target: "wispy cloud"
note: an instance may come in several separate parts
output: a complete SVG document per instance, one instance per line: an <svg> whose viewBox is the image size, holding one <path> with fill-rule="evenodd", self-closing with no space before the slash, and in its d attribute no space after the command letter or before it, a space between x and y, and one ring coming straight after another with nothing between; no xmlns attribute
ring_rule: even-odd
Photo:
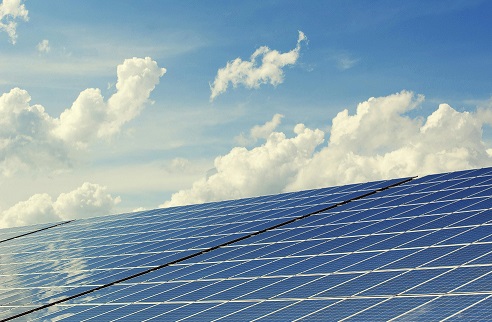
<svg viewBox="0 0 492 322"><path fill-rule="evenodd" d="M0 4L0 29L8 34L12 44L15 44L18 36L16 31L17 25L16 19L17 20L29 21L28 13L28 10L26 9L24 4L21 4L21 0L3 0Z"/></svg>
<svg viewBox="0 0 492 322"><path fill-rule="evenodd" d="M46 86L52 86L55 81L57 87L73 86L72 78L111 77L114 73L114 67L126 58L131 57L159 57L159 60L166 60L186 55L203 47L210 45L205 37L191 36L182 31L178 32L162 32L161 36L167 40L163 42L156 42L144 37L130 39L127 34L112 28L104 30L91 26L77 24L64 26L63 30L57 30L58 37L55 42L51 37L43 36L48 38L50 49L49 55L44 54L34 58L31 51L18 50L0 51L0 63L1 77L0 81L13 86L37 87L42 83ZM49 75L50 81L45 80ZM34 50L38 51L33 43ZM44 39L39 37L38 41Z"/></svg>
<svg viewBox="0 0 492 322"><path fill-rule="evenodd" d="M251 56L250 61L243 61L240 57L228 62L226 67L219 69L213 83L210 87L211 91L210 101L212 101L220 94L225 93L230 83L235 87L240 84L248 88L258 88L262 84L269 83L274 86L282 83L284 79L284 74L282 68L286 66L295 64L298 60L302 42L308 40L303 32L299 30L299 33L296 47L292 50L286 53L281 53L276 50L272 50L266 46L259 47ZM261 57L261 65L256 61Z"/></svg>
<svg viewBox="0 0 492 322"><path fill-rule="evenodd" d="M36 46L37 51L40 53L49 53L51 49L50 45L48 40L44 39Z"/></svg>
<svg viewBox="0 0 492 322"><path fill-rule="evenodd" d="M353 67L358 63L360 59L351 57L350 55L346 54L341 54L343 55L339 55L335 58L337 63L337 67L341 70L345 70L349 69Z"/></svg>

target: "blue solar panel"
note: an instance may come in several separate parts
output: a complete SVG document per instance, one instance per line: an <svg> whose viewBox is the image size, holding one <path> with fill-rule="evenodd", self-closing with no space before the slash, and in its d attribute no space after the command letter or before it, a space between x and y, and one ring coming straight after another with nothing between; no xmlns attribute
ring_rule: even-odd
<svg viewBox="0 0 492 322"><path fill-rule="evenodd" d="M7 318L33 310L22 317L30 319L142 321L183 320L189 321L228 320L345 320L363 321L400 319L415 320L469 319L488 320L492 317L490 302L492 295L492 226L490 217L492 202L492 168L433 175L420 178L390 180L148 211L139 213L79 220L0 243L0 255L6 260L0 263L0 273L6 282L0 291L0 318Z"/></svg>
<svg viewBox="0 0 492 322"><path fill-rule="evenodd" d="M341 200L346 201L399 181L394 180L291 193L267 197L252 198L157 210L147 212L81 220L62 227L58 226L24 237L18 242L5 243L0 249L1 253L10 257L8 264L0 265L1 269L16 277L10 280L9 291L14 290L16 302L8 301L4 306L34 305L86 291L88 286L98 287L118 280L183 258L282 223L292 218L297 218L334 205ZM44 291L48 286L56 296L48 296ZM25 285L31 286L26 290Z"/></svg>

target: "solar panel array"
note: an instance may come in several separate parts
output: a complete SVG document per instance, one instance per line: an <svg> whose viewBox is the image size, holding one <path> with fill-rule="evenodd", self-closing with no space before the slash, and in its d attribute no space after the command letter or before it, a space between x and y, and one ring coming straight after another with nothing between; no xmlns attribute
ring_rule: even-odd
<svg viewBox="0 0 492 322"><path fill-rule="evenodd" d="M0 230L0 318L39 321L110 321L179 321L232 320L236 321L349 320L491 320L492 313L492 168L412 178L405 178L212 203L154 210L137 213L94 218L44 226Z"/></svg>

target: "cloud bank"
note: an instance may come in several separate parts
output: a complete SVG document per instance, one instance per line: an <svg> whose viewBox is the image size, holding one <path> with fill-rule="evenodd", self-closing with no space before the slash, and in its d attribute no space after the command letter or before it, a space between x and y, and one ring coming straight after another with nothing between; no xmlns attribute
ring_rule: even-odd
<svg viewBox="0 0 492 322"><path fill-rule="evenodd" d="M194 183L192 187L173 194L170 200L160 206L164 207L296 190L390 178L410 176L488 166L492 165L492 158L482 138L482 127L492 124L492 111L482 107L473 112L459 112L446 104L442 104L427 118L414 118L407 116L408 112L420 106L424 100L424 96L405 91L384 97L372 98L359 104L354 115L350 115L348 110L341 111L332 121L327 144L322 145L326 134L318 129L312 130L301 124L296 125L292 139L280 132L271 133L263 145L249 149L234 147L228 154L215 158L215 173Z"/></svg>
<svg viewBox="0 0 492 322"><path fill-rule="evenodd" d="M21 0L3 0L0 4L0 31L3 31L7 33L9 37L12 44L15 44L18 36L16 31L17 25L16 19L19 19L25 21L29 20L28 14L28 10L26 9L24 4L21 4Z"/></svg>
<svg viewBox="0 0 492 322"><path fill-rule="evenodd" d="M266 194L272 191L281 191L288 184L290 179L298 173L299 169L307 165L316 147L323 142L324 133L318 129L314 130L309 129L299 123L294 129L295 137L288 139L284 133L272 132L264 145L249 150L243 147L237 147L231 150L227 155L217 157L214 162L216 173L194 183L192 188L175 193L170 201L160 206L170 206L234 198L239 198L245 196Z"/></svg>
<svg viewBox="0 0 492 322"><path fill-rule="evenodd" d="M302 41L307 41L307 38L303 32L299 30L299 34L296 47L287 53L281 53L276 50L272 50L266 46L259 47L251 56L249 61L243 61L240 57L228 62L224 68L219 69L211 88L211 92L210 101L212 101L219 95L226 92L230 82L235 88L240 84L248 88L259 88L260 85L269 83L274 86L282 83L284 79L284 74L282 68L288 65L292 65L296 63L299 56ZM257 60L261 58L261 64L258 65Z"/></svg>
<svg viewBox="0 0 492 322"><path fill-rule="evenodd" d="M151 57L127 59L117 67L117 76L116 91L106 102L99 89L91 88L81 92L71 107L65 110L58 118L54 118L47 114L43 106L30 104L31 98L27 91L17 88L0 96L0 173L5 176L9 176L20 170L47 170L69 165L71 161L69 156L72 149L83 149L96 139L107 139L119 132L122 126L137 116L145 106L150 94L166 71L158 66Z"/></svg>
<svg viewBox="0 0 492 322"><path fill-rule="evenodd" d="M120 197L113 197L107 193L106 187L86 182L78 188L70 192L60 194L55 201L47 194L38 194L34 195L27 200L20 202L8 209L0 213L0 228L4 228L41 223L57 222L65 220L98 216L110 214L113 207L121 201Z"/></svg>

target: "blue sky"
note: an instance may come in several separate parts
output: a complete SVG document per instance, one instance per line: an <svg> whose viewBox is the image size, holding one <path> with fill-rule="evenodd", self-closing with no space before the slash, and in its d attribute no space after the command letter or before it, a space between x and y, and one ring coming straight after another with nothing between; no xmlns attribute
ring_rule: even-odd
<svg viewBox="0 0 492 322"><path fill-rule="evenodd" d="M72 211L79 217L175 204L205 201L391 177L492 165L488 151L492 142L489 111L492 107L492 43L490 39L492 5L490 1L222 1L29 1L3 0L2 23L17 22L15 45L5 30L0 31L0 95L14 95L12 89L18 88L31 98L21 114L33 117L32 106L42 105L47 121L25 133L28 117L18 117L0 134L5 143L0 154L4 159L0 188L0 212L6 226L63 218L59 210ZM97 108L83 103L88 119L72 115L70 127L59 118L86 89L98 88L105 102L117 91L117 66L129 67L125 60L134 57L153 66L154 82L145 88L150 93L144 102L127 93L136 103L111 120L96 117ZM288 53L296 48L299 30L306 35L294 62L280 67L283 78L273 86L270 76L249 87L240 82L211 100L211 88L220 70L237 58L246 63L260 46L268 46L270 52ZM28 12L28 20L5 13L6 6L23 6ZM118 128L113 134L100 134L109 121ZM37 215L33 207L46 208L43 216ZM261 54L253 68L261 67ZM377 138L381 144L373 143L369 137ZM5 100L3 109L12 102Z"/></svg>

